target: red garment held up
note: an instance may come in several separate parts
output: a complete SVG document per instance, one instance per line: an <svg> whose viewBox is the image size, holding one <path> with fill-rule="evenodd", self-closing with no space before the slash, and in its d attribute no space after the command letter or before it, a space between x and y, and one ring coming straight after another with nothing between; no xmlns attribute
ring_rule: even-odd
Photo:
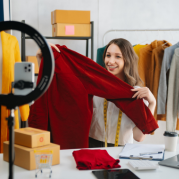
<svg viewBox="0 0 179 179"><path fill-rule="evenodd" d="M92 60L82 55L63 46L57 45L61 53L57 52L54 48L53 50L55 61L55 71L51 85L45 93L31 106L29 120L29 126L45 130L48 130L48 119L49 117L53 142L60 145L61 149L82 148L88 147L88 138L89 132L93 111L93 95L105 98L112 102L124 112L144 134L149 134L159 127L150 111L140 98L137 100L132 98L134 92L131 91L132 87L110 73ZM43 67L43 61L42 59L38 80L40 79Z"/></svg>

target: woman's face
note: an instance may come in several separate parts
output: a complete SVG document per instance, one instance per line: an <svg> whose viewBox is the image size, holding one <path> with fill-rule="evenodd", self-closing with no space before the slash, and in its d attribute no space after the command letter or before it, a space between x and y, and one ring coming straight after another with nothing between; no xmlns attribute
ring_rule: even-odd
<svg viewBox="0 0 179 179"><path fill-rule="evenodd" d="M106 52L105 60L105 64L108 71L114 75L121 79L122 78L124 77L124 61L121 50L120 49L117 45L113 44L111 44L108 48ZM123 78L122 80L124 80Z"/></svg>

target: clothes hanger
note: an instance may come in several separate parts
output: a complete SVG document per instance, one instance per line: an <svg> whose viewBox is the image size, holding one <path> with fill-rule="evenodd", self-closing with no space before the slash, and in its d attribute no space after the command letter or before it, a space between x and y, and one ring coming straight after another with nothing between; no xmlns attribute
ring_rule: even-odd
<svg viewBox="0 0 179 179"><path fill-rule="evenodd" d="M47 43L52 47L54 47L60 54L60 51L56 45L49 42Z"/></svg>
<svg viewBox="0 0 179 179"><path fill-rule="evenodd" d="M165 41L161 39L163 38L158 38L157 42L158 41ZM158 30L158 37L160 37L160 33L158 29L157 32ZM169 43L167 42L163 44L161 45L163 46L167 44Z"/></svg>
<svg viewBox="0 0 179 179"><path fill-rule="evenodd" d="M164 46L169 43L167 42L161 45ZM159 41L165 41L160 39L159 39ZM158 29L158 34L159 34L159 30ZM158 36L159 36L159 35L158 35Z"/></svg>
<svg viewBox="0 0 179 179"><path fill-rule="evenodd" d="M173 39L174 41L173 36L171 32L172 31L169 31L171 35L172 39L172 41ZM167 44L169 43L167 42L162 45L163 46Z"/></svg>
<svg viewBox="0 0 179 179"><path fill-rule="evenodd" d="M161 45L164 46L169 43L167 42Z"/></svg>

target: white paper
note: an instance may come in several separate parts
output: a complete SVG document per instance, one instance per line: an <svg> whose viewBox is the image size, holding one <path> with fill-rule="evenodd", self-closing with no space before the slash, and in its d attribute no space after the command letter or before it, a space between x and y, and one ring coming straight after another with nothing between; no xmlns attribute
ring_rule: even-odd
<svg viewBox="0 0 179 179"><path fill-rule="evenodd" d="M139 156L140 158L143 157L143 158L152 156L154 160L155 159L162 159L164 154L165 146L165 145L146 144L133 144L127 143L124 147L122 152L119 155L119 157L125 157L129 158L131 155L135 156ZM155 154L145 155L140 156L140 153L156 153L159 152L163 152L159 154Z"/></svg>

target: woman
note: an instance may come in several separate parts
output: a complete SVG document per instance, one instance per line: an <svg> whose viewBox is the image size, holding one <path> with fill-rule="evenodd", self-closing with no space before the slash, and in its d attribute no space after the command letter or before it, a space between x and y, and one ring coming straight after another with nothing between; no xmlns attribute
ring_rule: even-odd
<svg viewBox="0 0 179 179"><path fill-rule="evenodd" d="M89 147L103 147L106 140L106 146L113 146L124 145L127 143L132 143L134 139L139 142L144 140L145 136L139 128L123 113L111 102L107 102L105 99L95 96L94 95L93 102L93 116L89 136ZM133 98L138 97L136 99L143 98L144 102L150 110L153 115L156 106L156 102L155 98L151 92L147 87L139 87L142 81L141 80L138 73L138 58L134 51L132 46L130 42L124 39L115 39L110 42L106 47L103 57L106 69L111 73L117 77L135 88L131 90L135 92ZM105 105L107 107L105 110Z"/></svg>

